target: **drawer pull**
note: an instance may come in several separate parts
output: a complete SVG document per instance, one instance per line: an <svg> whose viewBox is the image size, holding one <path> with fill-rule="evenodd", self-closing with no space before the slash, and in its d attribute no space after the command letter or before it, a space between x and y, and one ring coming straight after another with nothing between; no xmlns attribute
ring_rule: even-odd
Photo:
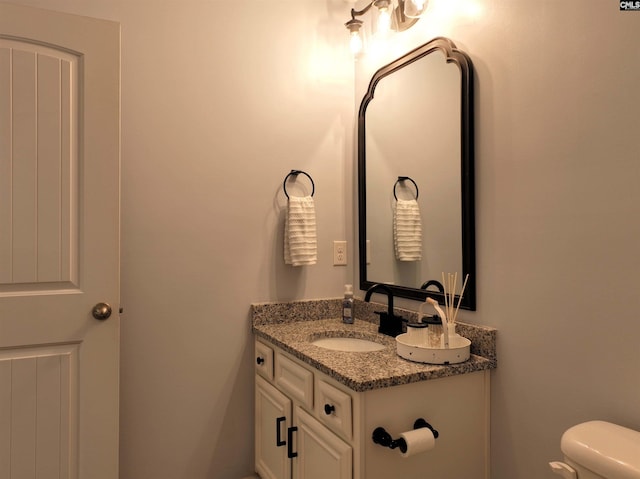
<svg viewBox="0 0 640 479"><path fill-rule="evenodd" d="M326 404L324 406L324 411L326 415L331 415L334 411L335 413L335 407L334 405Z"/></svg>
<svg viewBox="0 0 640 479"><path fill-rule="evenodd" d="M298 453L293 451L293 433L297 431L298 429L297 427L293 426L288 428L287 433L288 446L287 453L287 457L291 459L297 457Z"/></svg>
<svg viewBox="0 0 640 479"><path fill-rule="evenodd" d="M286 441L281 440L281 423L285 421L286 417L282 416L284 417L280 417L276 418L276 446L279 447L286 445Z"/></svg>
<svg viewBox="0 0 640 479"><path fill-rule="evenodd" d="M257 357L256 362L259 365L263 364L265 361L266 360L262 357Z"/></svg>

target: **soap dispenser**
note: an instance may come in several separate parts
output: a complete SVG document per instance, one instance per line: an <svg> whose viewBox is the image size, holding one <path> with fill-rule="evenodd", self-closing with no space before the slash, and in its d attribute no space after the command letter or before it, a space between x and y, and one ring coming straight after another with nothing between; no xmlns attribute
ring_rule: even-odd
<svg viewBox="0 0 640 479"><path fill-rule="evenodd" d="M344 298L342 302L342 317L343 323L350 324L354 324L354 308L353 289L351 284L346 284L345 287Z"/></svg>

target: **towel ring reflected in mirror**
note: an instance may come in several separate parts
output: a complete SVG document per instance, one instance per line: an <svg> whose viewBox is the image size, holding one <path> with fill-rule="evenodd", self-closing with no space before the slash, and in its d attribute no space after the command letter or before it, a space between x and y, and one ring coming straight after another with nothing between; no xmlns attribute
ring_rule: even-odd
<svg viewBox="0 0 640 479"><path fill-rule="evenodd" d="M291 170L291 172L286 175L283 182L283 189L286 197L289 199L289 195L287 192L286 185L287 181L291 176L296 177L300 174L302 174L306 176L310 181L312 186L312 191L310 196L313 197L315 192L315 184L311 176L307 173L301 170Z"/></svg>
<svg viewBox="0 0 640 479"><path fill-rule="evenodd" d="M395 182L393 190L394 197L397 202L398 198L396 192L396 188L398 184L402 182L403 183L408 180L409 181L414 185L416 191L415 196L415 200L417 200L419 196L419 190L417 185L415 181L411 178L407 176L399 176L397 181Z"/></svg>

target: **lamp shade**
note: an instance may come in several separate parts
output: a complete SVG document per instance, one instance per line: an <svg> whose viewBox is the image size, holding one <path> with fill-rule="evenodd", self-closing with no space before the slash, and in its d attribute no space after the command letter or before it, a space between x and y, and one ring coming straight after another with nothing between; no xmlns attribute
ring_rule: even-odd
<svg viewBox="0 0 640 479"><path fill-rule="evenodd" d="M427 7L428 0L404 0L404 16L411 18L419 18L425 11Z"/></svg>

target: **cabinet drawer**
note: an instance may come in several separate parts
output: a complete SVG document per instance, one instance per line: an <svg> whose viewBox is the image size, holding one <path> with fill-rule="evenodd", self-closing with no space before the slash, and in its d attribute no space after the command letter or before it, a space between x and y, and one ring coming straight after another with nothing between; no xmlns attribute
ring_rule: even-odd
<svg viewBox="0 0 640 479"><path fill-rule="evenodd" d="M318 380L316 386L316 398L315 402L317 411L317 415L322 422L338 433L343 435L349 439L352 439L352 403L351 396L347 393L335 387L323 380Z"/></svg>
<svg viewBox="0 0 640 479"><path fill-rule="evenodd" d="M313 406L313 373L282 354L278 353L275 359L275 381L279 388L293 398L298 400L304 405L311 409Z"/></svg>
<svg viewBox="0 0 640 479"><path fill-rule="evenodd" d="M274 372L273 358L274 354L273 349L263 343L256 341L255 344L255 366L258 373L269 380L273 380Z"/></svg>

